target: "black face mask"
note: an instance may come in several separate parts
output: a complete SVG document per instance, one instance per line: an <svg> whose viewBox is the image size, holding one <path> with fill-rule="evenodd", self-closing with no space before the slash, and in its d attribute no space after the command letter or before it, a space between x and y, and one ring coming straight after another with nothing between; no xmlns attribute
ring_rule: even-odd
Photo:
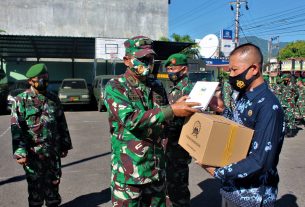
<svg viewBox="0 0 305 207"><path fill-rule="evenodd" d="M246 79L246 75L250 69L250 68L254 66L252 64L250 67L245 70L245 71L240 74L236 76L229 76L229 82L233 89L239 92L245 92L246 90L253 81L258 78L258 75L253 76L249 79Z"/></svg>
<svg viewBox="0 0 305 207"><path fill-rule="evenodd" d="M33 87L37 90L41 92L42 91L46 91L48 84L48 80L41 78L39 79L37 80L39 81L32 81L34 82L34 86Z"/></svg>

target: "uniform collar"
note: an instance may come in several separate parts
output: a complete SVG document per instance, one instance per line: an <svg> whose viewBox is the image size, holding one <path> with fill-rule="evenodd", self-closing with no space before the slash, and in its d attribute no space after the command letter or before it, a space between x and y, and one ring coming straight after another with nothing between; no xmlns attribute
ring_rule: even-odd
<svg viewBox="0 0 305 207"><path fill-rule="evenodd" d="M189 84L189 79L187 75L183 77L177 84L172 87L172 90L177 89L177 90L181 90Z"/></svg>
<svg viewBox="0 0 305 207"><path fill-rule="evenodd" d="M268 85L264 82L263 83L251 90L246 92L246 94L245 94L250 101L251 101L260 94L264 91L268 89Z"/></svg>

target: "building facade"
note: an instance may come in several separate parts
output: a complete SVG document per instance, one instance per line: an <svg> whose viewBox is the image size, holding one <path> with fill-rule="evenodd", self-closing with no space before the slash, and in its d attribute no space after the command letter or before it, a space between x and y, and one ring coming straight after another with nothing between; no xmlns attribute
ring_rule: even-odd
<svg viewBox="0 0 305 207"><path fill-rule="evenodd" d="M168 36L168 0L148 0L144 1L140 0L64 0L0 0L0 29L4 30L6 34L15 35L31 35L52 36L93 37L126 38L140 34L148 36L155 40Z"/></svg>

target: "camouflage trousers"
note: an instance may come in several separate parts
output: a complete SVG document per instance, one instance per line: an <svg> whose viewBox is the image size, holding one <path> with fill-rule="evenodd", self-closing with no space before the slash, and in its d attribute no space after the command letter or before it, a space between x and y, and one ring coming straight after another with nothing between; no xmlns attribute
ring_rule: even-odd
<svg viewBox="0 0 305 207"><path fill-rule="evenodd" d="M28 201L30 207L38 207L42 206L45 200L46 206L54 207L58 206L61 202L61 197L59 194L59 185L61 174L60 162L60 158L53 158L55 159L46 158L43 160L39 159L37 155L31 155L31 153L28 157L28 163L23 167L25 171L26 175L26 179L28 184Z"/></svg>
<svg viewBox="0 0 305 207"><path fill-rule="evenodd" d="M188 187L189 181L189 163L191 162L191 158L188 153L188 152L183 149L178 143L178 141L172 141L169 139L167 144L166 151L166 183L167 193L173 207L186 207L190 206L190 192Z"/></svg>
<svg viewBox="0 0 305 207"><path fill-rule="evenodd" d="M284 107L285 120L286 124L286 128L289 129L296 129L296 122L295 117L294 110L288 107L286 107L288 108Z"/></svg>
<svg viewBox="0 0 305 207"><path fill-rule="evenodd" d="M163 178L163 180L145 184L141 185L131 184L117 183L119 182L112 181L111 185L112 205L114 207L166 207L165 183L165 182Z"/></svg>

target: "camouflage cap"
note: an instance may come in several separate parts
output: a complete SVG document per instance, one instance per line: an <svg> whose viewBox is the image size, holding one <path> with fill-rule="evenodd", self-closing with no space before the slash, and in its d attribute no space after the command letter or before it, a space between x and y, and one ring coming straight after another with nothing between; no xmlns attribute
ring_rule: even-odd
<svg viewBox="0 0 305 207"><path fill-rule="evenodd" d="M31 68L27 71L26 76L27 78L31 78L36 77L42 74L47 73L47 68L45 64L41 63L37 64L36 64L30 67Z"/></svg>
<svg viewBox="0 0 305 207"><path fill-rule="evenodd" d="M305 78L304 79L303 77L302 82L305 83Z"/></svg>
<svg viewBox="0 0 305 207"><path fill-rule="evenodd" d="M186 55L179 53L175 53L177 54L173 54L170 56L168 58L165 62L164 65L165 67L170 66L185 65L187 65L187 59Z"/></svg>
<svg viewBox="0 0 305 207"><path fill-rule="evenodd" d="M132 37L132 38L127 40L124 42L125 50L125 54L134 56L137 58L141 58L149 54L153 54L156 55L156 54L152 48L152 42L153 42L150 38L143 36L135 36L137 37Z"/></svg>

